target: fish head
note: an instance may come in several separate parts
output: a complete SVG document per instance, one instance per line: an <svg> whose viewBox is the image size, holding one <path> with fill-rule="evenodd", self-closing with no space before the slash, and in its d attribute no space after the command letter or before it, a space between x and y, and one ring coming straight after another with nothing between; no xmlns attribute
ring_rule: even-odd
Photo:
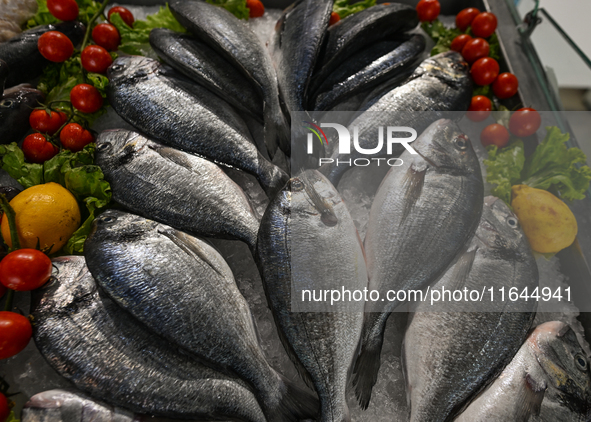
<svg viewBox="0 0 591 422"><path fill-rule="evenodd" d="M139 56L123 56L116 59L107 70L107 76L110 82L117 84L120 83L131 82L147 78L156 74L160 67L160 63L156 60L147 57Z"/></svg>
<svg viewBox="0 0 591 422"><path fill-rule="evenodd" d="M35 312L41 312L45 309L50 310L70 308L82 298L86 297L96 292L96 285L86 265L84 256L64 256L52 259L52 263L54 270L49 281L38 289L32 291L31 298L31 309Z"/></svg>
<svg viewBox="0 0 591 422"><path fill-rule="evenodd" d="M327 227L333 227L337 225L339 221L334 208L341 200L333 185L319 172L315 170L306 170L295 177L291 178L284 190L289 199L290 205L290 212L300 214L311 216L313 218L318 218L320 224Z"/></svg>
<svg viewBox="0 0 591 422"><path fill-rule="evenodd" d="M480 168L478 160L469 137L462 132L456 123L448 119L440 119L431 124L412 144L413 149L430 164L441 171L450 172L454 174L473 175L476 177L481 177Z"/></svg>
<svg viewBox="0 0 591 422"><path fill-rule="evenodd" d="M87 242L107 242L124 243L128 241L136 241L140 238L144 237L158 227L159 223L136 215L117 210L107 210L99 215L93 222L93 227L91 232L87 239Z"/></svg>
<svg viewBox="0 0 591 422"><path fill-rule="evenodd" d="M469 66L463 58L460 53L453 51L448 51L429 58L423 61L415 73L418 75L427 75L438 79L447 85L459 88L470 82L469 71Z"/></svg>
<svg viewBox="0 0 591 422"><path fill-rule="evenodd" d="M520 225L518 218L500 198L489 196L484 199L483 213L475 235L475 240L482 244L485 248L510 260L525 260L524 251L529 251L529 245Z"/></svg>
<svg viewBox="0 0 591 422"><path fill-rule="evenodd" d="M557 390L559 399L564 405L581 414L589 414L591 410L591 376L589 360L577 339L576 335L570 326L562 322L553 321L539 325L528 338L528 344L534 352L536 358L547 377L548 385Z"/></svg>
<svg viewBox="0 0 591 422"><path fill-rule="evenodd" d="M149 143L148 139L135 132L121 129L103 131L97 138L96 143L96 154L95 156L96 162L101 168L114 169L131 161Z"/></svg>
<svg viewBox="0 0 591 422"><path fill-rule="evenodd" d="M34 89L30 84L23 84L5 90L0 102L0 116L4 117L21 110L31 110L39 105L39 103L45 98L41 91Z"/></svg>

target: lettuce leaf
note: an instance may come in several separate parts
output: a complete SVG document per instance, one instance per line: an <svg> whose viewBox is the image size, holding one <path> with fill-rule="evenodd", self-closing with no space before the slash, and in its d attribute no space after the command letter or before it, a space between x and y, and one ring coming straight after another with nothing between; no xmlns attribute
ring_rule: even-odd
<svg viewBox="0 0 591 422"><path fill-rule="evenodd" d="M152 29L157 28L167 28L177 32L187 32L172 14L167 4L161 8L157 13L147 16L145 20L138 20L134 22L132 28L125 23L118 13L111 16L111 23L116 26L119 31L121 38L121 42L119 50L128 54L137 55L146 55L146 51L150 51L149 40L149 35Z"/></svg>
<svg viewBox="0 0 591 422"><path fill-rule="evenodd" d="M454 38L463 32L456 28L447 28L436 18L432 23L426 22L421 23L421 28L434 40L436 44L431 51L431 56L433 56L450 50L450 45Z"/></svg>
<svg viewBox="0 0 591 422"><path fill-rule="evenodd" d="M558 127L546 127L547 133L543 142L537 146L536 151L527 159L522 175L523 183L534 188L559 191L562 197L567 200L583 199L591 178L591 168L581 164L586 162L586 155L579 148L568 148L565 144L571 136L567 133L563 134Z"/></svg>
<svg viewBox="0 0 591 422"><path fill-rule="evenodd" d="M248 20L249 18L249 9L246 5L246 0L206 0L207 3L221 7L225 8L227 10L238 18Z"/></svg>
<svg viewBox="0 0 591 422"><path fill-rule="evenodd" d="M37 0L38 8L37 12L27 23L25 29L29 29L37 26L57 23L61 21L52 16L47 7L47 0ZM101 3L91 0L76 0L79 7L79 13L78 20L87 25L92 17L100 9Z"/></svg>
<svg viewBox="0 0 591 422"><path fill-rule="evenodd" d="M490 146L487 148L488 154L488 159L483 161L487 168L487 182L497 185L492 191L493 195L497 196L508 204L511 202L511 188L514 184L518 184L521 179L521 174L525 161L524 146L522 140L517 140L506 147L501 149L495 146Z"/></svg>
<svg viewBox="0 0 591 422"><path fill-rule="evenodd" d="M376 0L364 0L351 3L351 0L336 0L333 7L333 12L336 12L339 16L342 19L350 15L361 11L368 8L376 5Z"/></svg>

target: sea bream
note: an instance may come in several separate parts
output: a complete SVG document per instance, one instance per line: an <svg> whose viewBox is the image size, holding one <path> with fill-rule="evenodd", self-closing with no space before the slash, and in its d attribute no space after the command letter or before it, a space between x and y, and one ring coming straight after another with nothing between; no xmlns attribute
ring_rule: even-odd
<svg viewBox="0 0 591 422"><path fill-rule="evenodd" d="M5 90L0 100L0 144L7 144L21 141L23 136L30 130L29 117L33 109L39 106L44 97L43 93L28 84L22 84Z"/></svg>
<svg viewBox="0 0 591 422"><path fill-rule="evenodd" d="M248 113L262 123L263 109L263 103L257 91L250 80L218 53L204 43L199 41L189 34L184 34L163 28L155 28L150 33L149 39L151 46L155 51L166 63L193 80L209 89L242 112Z"/></svg>
<svg viewBox="0 0 591 422"><path fill-rule="evenodd" d="M96 141L95 161L101 168L111 186L113 200L131 211L195 235L242 240L252 248L255 246L259 223L242 189L234 182L215 164L200 157L182 152L148 139L137 133L125 130L116 130L101 132Z"/></svg>
<svg viewBox="0 0 591 422"><path fill-rule="evenodd" d="M277 75L265 46L260 42L256 35L245 23L223 8L198 0L170 0L169 6L176 19L195 36L215 50L255 83L264 102L265 142L272 158L279 144L285 152L289 150L290 132L281 109L277 81Z"/></svg>
<svg viewBox="0 0 591 422"><path fill-rule="evenodd" d="M256 330L248 304L238 289L229 266L215 249L204 241L159 223L131 214L110 210L103 213L94 221L92 233L85 242L84 251L90 271L107 294L136 318L152 330L196 358L225 373L237 375L251 387L263 410L268 422L296 421L315 416L318 403L312 393L298 388L273 369L266 360L258 341Z"/></svg>
<svg viewBox="0 0 591 422"><path fill-rule="evenodd" d="M410 422L441 422L453 420L477 394L493 382L511 361L526 339L535 316L537 305L536 300L525 300L521 297L513 301L507 294L504 298L484 296L476 302L472 296L467 300L448 299L440 304L427 301L419 302L409 322L403 345L403 361L410 412ZM506 291L533 292L538 286L538 269L528 242L516 217L502 200L487 196L478 229L466 250L436 283L431 286L431 291L463 291L498 291L504 287Z"/></svg>
<svg viewBox="0 0 591 422"><path fill-rule="evenodd" d="M243 421L262 422L266 420L252 392L237 377L224 375L195 361L172 344L151 332L101 292L87 267L83 256L54 258L52 262L57 271L57 277L33 293L31 308L35 323L33 328L35 343L39 351L56 371L80 389L96 399L137 412L183 419L235 419ZM150 305L155 309L166 300L161 297Z"/></svg>
<svg viewBox="0 0 591 422"><path fill-rule="evenodd" d="M359 131L358 143L361 148L371 149L376 147L378 136L378 126L399 126L412 127L419 135L431 123L440 118L461 118L460 112L468 109L472 95L472 82L469 72L469 67L460 54L451 50L429 58L422 62L405 83L392 89L379 87L369 95L370 101L363 105L357 118L352 121L349 126L350 133L354 133L354 127ZM351 154L339 154L337 149L332 157L333 161L320 169L335 186L350 166L338 165L337 159L341 162L362 157L367 158L386 156L386 147L373 154L367 153L362 155L356 148L351 148ZM396 156L404 151L402 144L394 144L391 153L388 157Z"/></svg>
<svg viewBox="0 0 591 422"><path fill-rule="evenodd" d="M342 422L351 420L346 400L346 390L349 370L356 351L361 332L363 319L363 302L344 299L335 303L326 302L317 307L302 303L297 306L304 289L361 291L367 287L367 276L362 247L356 228L345 204L336 189L316 170L308 170L291 179L287 186L271 201L263 218L259 234L256 257L269 305L273 313L279 334L285 348L303 379L317 391L321 405L320 422Z"/></svg>
<svg viewBox="0 0 591 422"><path fill-rule="evenodd" d="M287 182L288 178L287 174L264 158L253 143L248 128L242 119L230 105L207 89L187 79L172 69L163 66L156 60L139 56L118 57L107 71L109 81L107 96L111 105L122 118L147 135L167 145L200 155L212 161L242 170L255 176L267 194L271 196Z"/></svg>
<svg viewBox="0 0 591 422"><path fill-rule="evenodd" d="M364 242L370 283L369 290L378 290L384 298L388 290L422 289L433 282L441 275L473 235L479 221L482 210L484 188L478 159L472 147L470 140L453 121L443 119L432 123L412 145L417 154L406 152L401 155L404 164L391 169L385 177L377 192L371 208L367 231ZM372 386L376 383L385 326L390 313L397 308L400 302L394 301L367 302L363 336L360 354L355 364L353 381L356 393L362 407L368 407Z"/></svg>
<svg viewBox="0 0 591 422"><path fill-rule="evenodd" d="M589 369L589 362L573 331L569 325L555 320L537 326L519 350L511 362L491 385L477 397L455 421L460 422L503 422L507 421L520 422L569 422L580 422L587 421L591 407L591 375Z"/></svg>

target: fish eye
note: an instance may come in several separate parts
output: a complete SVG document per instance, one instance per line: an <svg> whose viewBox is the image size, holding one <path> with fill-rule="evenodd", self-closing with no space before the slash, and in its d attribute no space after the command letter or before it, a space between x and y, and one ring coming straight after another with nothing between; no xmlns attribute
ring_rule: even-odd
<svg viewBox="0 0 591 422"><path fill-rule="evenodd" d="M585 357L580 353L577 353L574 358L575 364L575 365L579 370L583 371L587 371L588 367L587 361Z"/></svg>
<svg viewBox="0 0 591 422"><path fill-rule="evenodd" d="M460 71L466 70L468 67L468 63L464 62L455 62L451 64L452 69Z"/></svg>
<svg viewBox="0 0 591 422"><path fill-rule="evenodd" d="M455 145L458 150L463 151L467 149L468 147L468 143L467 139L463 136L458 136L460 137L455 138Z"/></svg>
<svg viewBox="0 0 591 422"><path fill-rule="evenodd" d="M99 221L103 223L111 223L116 221L117 219L116 217L110 216L104 216L99 218Z"/></svg>
<svg viewBox="0 0 591 422"><path fill-rule="evenodd" d="M14 100L12 99L5 99L0 102L0 106L3 107L9 108L10 107L14 104Z"/></svg>
<svg viewBox="0 0 591 422"><path fill-rule="evenodd" d="M111 143L109 142L105 142L100 144L95 148L99 151L105 151L111 148Z"/></svg>
<svg viewBox="0 0 591 422"><path fill-rule="evenodd" d="M119 71L123 69L123 66L118 64L114 64L116 65L113 65L109 68L113 71Z"/></svg>
<svg viewBox="0 0 591 422"><path fill-rule="evenodd" d="M511 216L506 219L507 223L510 227L514 229L518 227L518 220L514 217Z"/></svg>
<svg viewBox="0 0 591 422"><path fill-rule="evenodd" d="M293 192L296 192L300 191L304 189L304 185L303 182L296 178L293 178L290 185L292 193Z"/></svg>

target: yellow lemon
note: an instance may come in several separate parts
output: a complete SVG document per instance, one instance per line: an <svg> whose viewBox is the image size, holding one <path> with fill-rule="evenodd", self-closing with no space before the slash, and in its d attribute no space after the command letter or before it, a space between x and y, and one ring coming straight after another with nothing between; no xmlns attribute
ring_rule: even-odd
<svg viewBox="0 0 591 422"><path fill-rule="evenodd" d="M54 253L61 249L80 225L81 221L80 209L75 198L67 189L56 183L51 182L45 184L33 186L23 191L13 198L10 203L16 214L15 220L21 248L35 248L39 242L41 250ZM1 224L2 235L8 245L12 246L8 221L4 214Z"/></svg>
<svg viewBox="0 0 591 422"><path fill-rule="evenodd" d="M556 253L572 244L577 234L578 228L575 216L564 202L548 191L532 188L526 185L514 185L512 189L512 200L511 204L517 216L533 250L542 253Z"/></svg>

